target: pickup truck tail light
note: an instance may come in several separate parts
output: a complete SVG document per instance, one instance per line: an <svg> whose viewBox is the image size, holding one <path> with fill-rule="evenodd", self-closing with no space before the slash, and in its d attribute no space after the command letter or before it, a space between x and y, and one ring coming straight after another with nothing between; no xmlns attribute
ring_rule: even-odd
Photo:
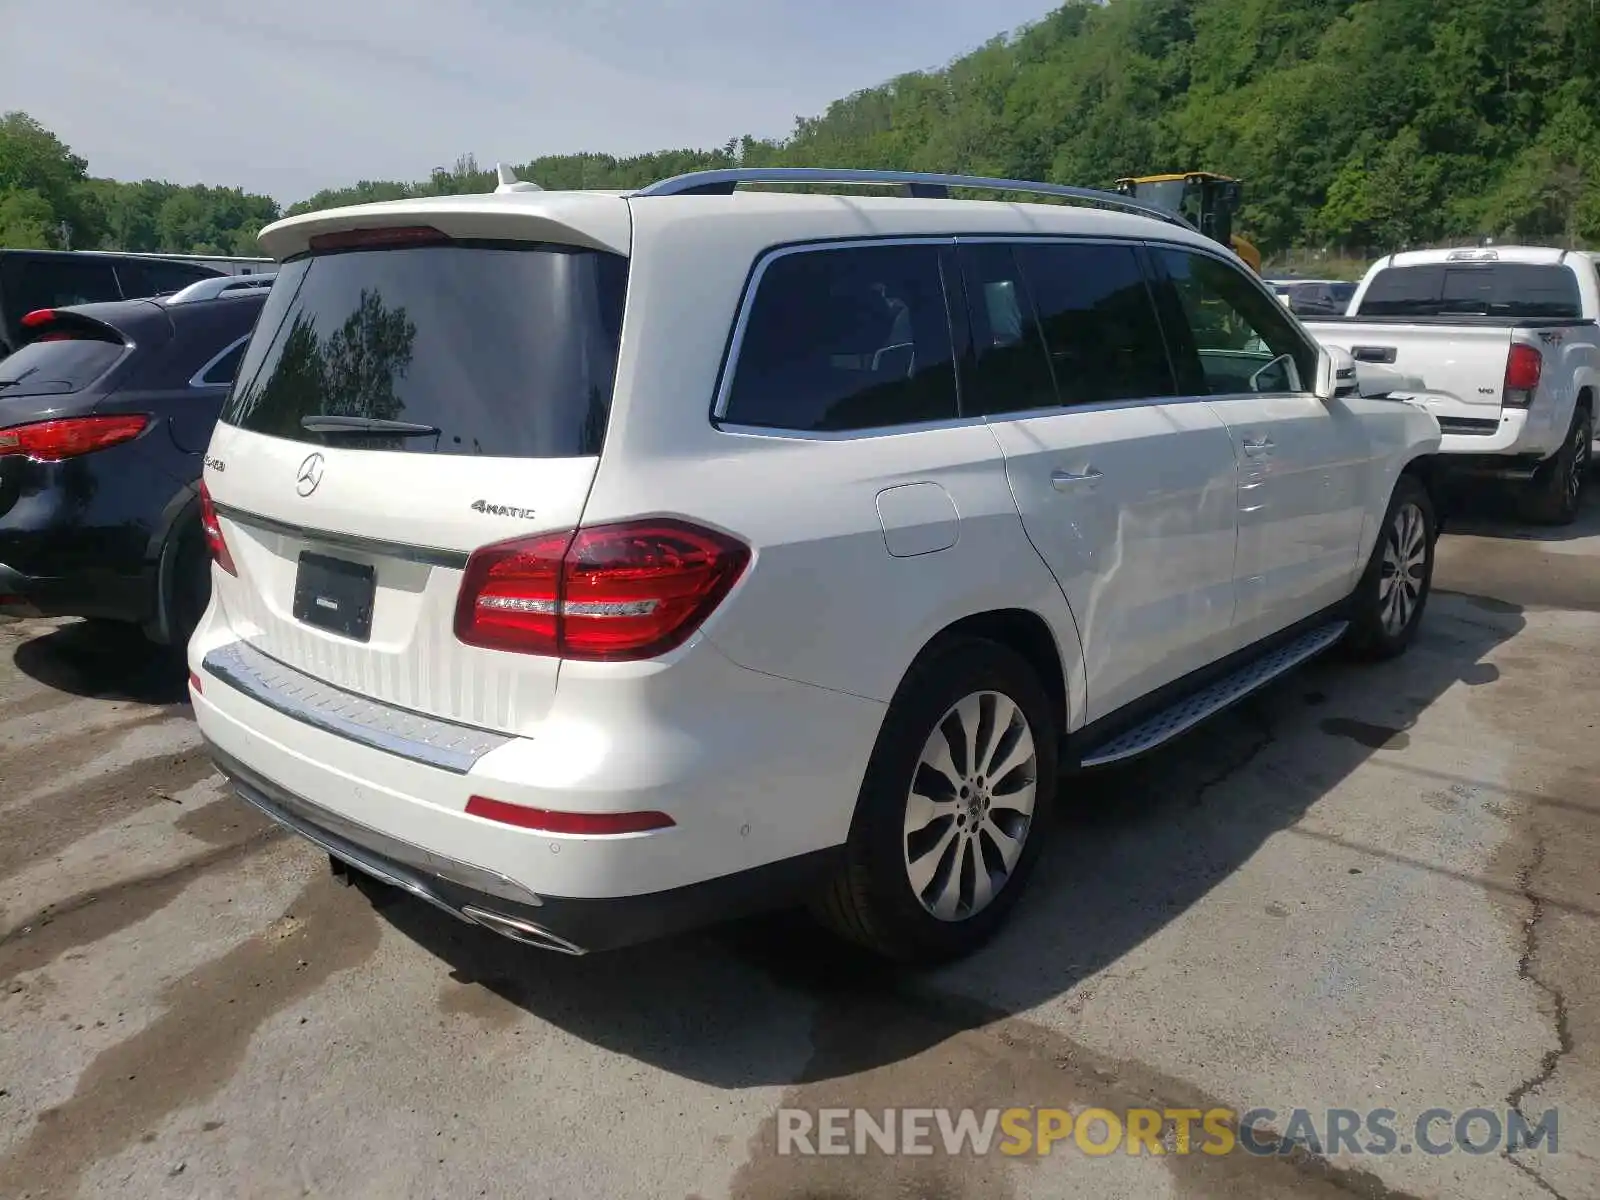
<svg viewBox="0 0 1600 1200"><path fill-rule="evenodd" d="M1502 403L1505 407L1526 409L1531 405L1542 376L1542 355L1534 347L1523 344L1513 344L1509 353L1504 382Z"/></svg>

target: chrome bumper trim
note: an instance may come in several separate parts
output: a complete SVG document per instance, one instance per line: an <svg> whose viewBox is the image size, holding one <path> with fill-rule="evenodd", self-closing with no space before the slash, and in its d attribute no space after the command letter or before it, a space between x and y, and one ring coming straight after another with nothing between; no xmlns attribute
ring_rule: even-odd
<svg viewBox="0 0 1600 1200"><path fill-rule="evenodd" d="M335 687L282 663L240 640L207 653L202 664L204 670L260 703L305 724L383 752L456 774L467 774L484 755L515 740L509 736L415 713Z"/></svg>

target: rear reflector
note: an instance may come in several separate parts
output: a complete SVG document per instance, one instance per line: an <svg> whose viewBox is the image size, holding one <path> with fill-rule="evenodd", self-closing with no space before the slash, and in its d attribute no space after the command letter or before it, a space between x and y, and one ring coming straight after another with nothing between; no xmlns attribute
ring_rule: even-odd
<svg viewBox="0 0 1600 1200"><path fill-rule="evenodd" d="M194 693L203 694L203 685L201 677L196 673L191 671L189 675L189 684Z"/></svg>
<svg viewBox="0 0 1600 1200"><path fill-rule="evenodd" d="M150 422L145 415L117 415L65 418L0 429L0 456L17 455L41 462L56 462L76 457L132 440L141 434Z"/></svg>
<svg viewBox="0 0 1600 1200"><path fill-rule="evenodd" d="M309 239L310 249L315 252L364 248L378 248L413 245L439 244L448 242L450 238L439 230L429 226L404 226L354 229L337 231L315 235Z"/></svg>
<svg viewBox="0 0 1600 1200"><path fill-rule="evenodd" d="M230 575L237 577L238 573L233 559L221 530L218 516L208 488L203 480L200 487L201 527L211 556L220 568Z"/></svg>
<svg viewBox="0 0 1600 1200"><path fill-rule="evenodd" d="M474 552L465 570L455 618L455 635L466 644L521 653L597 661L641 660L657 656L686 642L734 586L750 560L749 548L729 536L680 521L662 518L546 534L492 545Z"/></svg>
<svg viewBox="0 0 1600 1200"><path fill-rule="evenodd" d="M1504 382L1502 403L1504 407L1525 408L1530 406L1542 377L1542 355L1533 346L1517 343L1511 346L1508 358Z"/></svg>
<svg viewBox="0 0 1600 1200"><path fill-rule="evenodd" d="M517 805L480 796L471 796L466 807L467 814L504 824L543 832L578 835L611 836L647 832L671 827L676 824L667 814L656 811L617 813L580 813L539 809Z"/></svg>

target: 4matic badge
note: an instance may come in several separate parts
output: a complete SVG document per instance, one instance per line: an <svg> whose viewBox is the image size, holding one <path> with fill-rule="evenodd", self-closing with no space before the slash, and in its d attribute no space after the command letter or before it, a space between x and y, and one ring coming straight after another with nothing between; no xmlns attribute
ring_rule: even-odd
<svg viewBox="0 0 1600 1200"><path fill-rule="evenodd" d="M488 515L507 516L524 519L533 519L535 515L535 509L495 504L479 499L472 503L471 507L474 511Z"/></svg>

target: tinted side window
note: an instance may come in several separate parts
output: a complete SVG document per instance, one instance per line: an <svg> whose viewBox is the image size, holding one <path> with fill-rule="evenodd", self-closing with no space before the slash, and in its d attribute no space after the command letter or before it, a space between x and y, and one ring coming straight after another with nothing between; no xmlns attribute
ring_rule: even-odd
<svg viewBox="0 0 1600 1200"><path fill-rule="evenodd" d="M973 336L973 366L963 374L964 409L969 412L995 414L1056 407L1059 402L1047 350L1037 322L1034 304L1011 245L996 243L963 244L960 253Z"/></svg>
<svg viewBox="0 0 1600 1200"><path fill-rule="evenodd" d="M237 373L245 351L247 339L241 339L210 366L206 369L199 379L200 383L208 385L223 385L231 383Z"/></svg>
<svg viewBox="0 0 1600 1200"><path fill-rule="evenodd" d="M1175 395L1174 381L1160 324L1136 249L1130 246L1059 243L1021 244L1015 248L1037 309L1062 404L1070 405Z"/></svg>
<svg viewBox="0 0 1600 1200"><path fill-rule="evenodd" d="M1293 392L1309 390L1315 377L1318 352L1284 313L1282 304L1256 286L1239 270L1212 256L1174 249L1155 251L1167 277L1168 331L1181 386L1188 395Z"/></svg>
<svg viewBox="0 0 1600 1200"><path fill-rule="evenodd" d="M110 263L88 259L57 258L43 259L24 258L10 262L5 281L8 312L16 319L33 310L121 299L115 275Z"/></svg>
<svg viewBox="0 0 1600 1200"><path fill-rule="evenodd" d="M865 245L785 254L771 260L760 278L738 351L723 419L732 424L806 431L868 429L948 419L958 414L950 326L937 245Z"/></svg>

